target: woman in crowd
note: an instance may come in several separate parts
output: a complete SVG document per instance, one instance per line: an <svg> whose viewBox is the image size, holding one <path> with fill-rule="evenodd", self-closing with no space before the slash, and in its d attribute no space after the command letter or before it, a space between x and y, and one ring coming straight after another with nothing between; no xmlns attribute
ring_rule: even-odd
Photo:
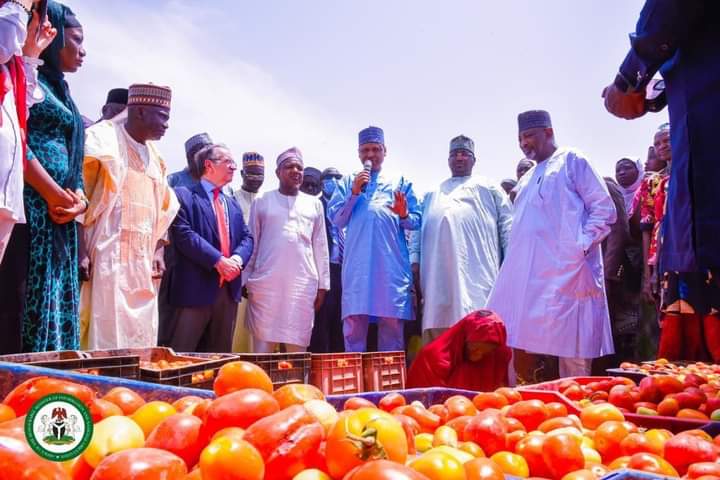
<svg viewBox="0 0 720 480"><path fill-rule="evenodd" d="M625 209L629 216L632 211L633 204L635 197L641 186L644 177L643 166L639 158L634 158L624 157L617 162L615 168L615 179L620 187L624 201Z"/></svg>
<svg viewBox="0 0 720 480"><path fill-rule="evenodd" d="M435 340L421 349L410 368L407 381L408 388L437 386L482 391L491 391L508 383L508 367L511 357L511 350L506 344L506 330L503 322L496 314L487 310L480 310L469 314Z"/></svg>

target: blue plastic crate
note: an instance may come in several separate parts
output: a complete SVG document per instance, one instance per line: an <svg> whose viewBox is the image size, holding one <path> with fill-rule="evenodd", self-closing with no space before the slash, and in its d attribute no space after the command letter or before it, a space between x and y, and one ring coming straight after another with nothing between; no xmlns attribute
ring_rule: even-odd
<svg viewBox="0 0 720 480"><path fill-rule="evenodd" d="M189 388L176 387L110 377L82 374L73 372L56 370L40 367L0 362L0 398L4 398L11 390L21 383L33 377L44 376L66 380L82 384L91 387L101 396L114 387L126 387L135 391L147 401L162 400L170 403L184 396L194 395L203 398L214 398L215 394L211 391Z"/></svg>
<svg viewBox="0 0 720 480"><path fill-rule="evenodd" d="M477 394L477 392L468 390L456 389L451 389L436 387L430 388L422 388L376 392L368 392L352 394L334 395L327 396L326 400L337 409L341 409L345 401L353 397L359 397L370 401L377 405L381 398L388 394L393 392L402 394L408 403L415 401L419 401L427 407L434 404L442 403L449 398L456 395L461 395L471 399Z"/></svg>
<svg viewBox="0 0 720 480"><path fill-rule="evenodd" d="M604 476L601 480L666 480L675 479L679 477L672 477L634 470L628 469L622 469L610 473Z"/></svg>

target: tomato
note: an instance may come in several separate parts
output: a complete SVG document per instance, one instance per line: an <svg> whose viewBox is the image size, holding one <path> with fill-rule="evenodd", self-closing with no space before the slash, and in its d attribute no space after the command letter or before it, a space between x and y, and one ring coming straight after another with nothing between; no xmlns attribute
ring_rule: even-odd
<svg viewBox="0 0 720 480"><path fill-rule="evenodd" d="M63 463L64 468L72 480L90 480L94 470L85 460L82 455Z"/></svg>
<svg viewBox="0 0 720 480"><path fill-rule="evenodd" d="M326 473L318 469L308 469L301 472L294 476L292 480L332 480Z"/></svg>
<svg viewBox="0 0 720 480"><path fill-rule="evenodd" d="M528 434L523 430L514 430L516 431L508 432L506 439L506 447L508 451L513 452L518 442Z"/></svg>
<svg viewBox="0 0 720 480"><path fill-rule="evenodd" d="M480 446L473 442L469 441L465 442L461 442L458 446L458 449L462 451L466 452L470 454L474 457L485 457L484 452Z"/></svg>
<svg viewBox="0 0 720 480"><path fill-rule="evenodd" d="M559 428L572 427L579 428L580 426L576 421L568 417L552 417L547 420L543 422L538 426L538 430L544 433L546 433Z"/></svg>
<svg viewBox="0 0 720 480"><path fill-rule="evenodd" d="M627 468L631 457L629 456L622 456L617 458L608 464L608 468L612 471L623 469Z"/></svg>
<svg viewBox="0 0 720 480"><path fill-rule="evenodd" d="M375 408L375 404L366 399L359 397L351 397L344 402L343 410L356 410L362 408Z"/></svg>
<svg viewBox="0 0 720 480"><path fill-rule="evenodd" d="M225 436L230 438L243 439L245 431L244 429L237 427L227 427L216 432L209 441L213 441L219 438Z"/></svg>
<svg viewBox="0 0 720 480"><path fill-rule="evenodd" d="M550 402L546 404L546 406L548 412L549 418L564 417L568 415L567 407L563 403L557 402Z"/></svg>
<svg viewBox="0 0 720 480"><path fill-rule="evenodd" d="M703 476L708 475L712 475L720 478L720 464L713 462L698 462L700 463L695 463L689 466L687 473L687 478L694 479Z"/></svg>
<svg viewBox="0 0 720 480"><path fill-rule="evenodd" d="M505 474L523 478L529 477L529 466L525 459L520 455L508 452L496 452L491 458L501 469Z"/></svg>
<svg viewBox="0 0 720 480"><path fill-rule="evenodd" d="M202 451L199 462L199 468L203 480L263 480L265 476L265 470L263 460L259 452L249 443L243 440L223 437L213 441Z"/></svg>
<svg viewBox="0 0 720 480"><path fill-rule="evenodd" d="M442 445L446 445L452 447L457 448L458 444L458 437L457 432L453 429L449 427L443 425L436 430L433 435L433 441L432 445L435 447Z"/></svg>
<svg viewBox="0 0 720 480"><path fill-rule="evenodd" d="M448 419L448 408L443 405L436 404L430 406L427 411L439 417L439 424L443 426Z"/></svg>
<svg viewBox="0 0 720 480"><path fill-rule="evenodd" d="M428 480L428 477L410 468L392 461L384 460L375 460L363 464L355 468L344 477L343 480Z"/></svg>
<svg viewBox="0 0 720 480"><path fill-rule="evenodd" d="M474 397L472 401L477 410L481 411L490 408L494 408L499 409L509 404L508 398L500 393L494 392L481 392Z"/></svg>
<svg viewBox="0 0 720 480"><path fill-rule="evenodd" d="M59 379L41 376L39 377L34 377L23 382L12 390L5 398L3 403L11 408L17 416L21 416L25 415L36 401L50 394L61 393L72 395L89 407L95 398L95 394L93 390L86 386L71 382Z"/></svg>
<svg viewBox="0 0 720 480"><path fill-rule="evenodd" d="M495 392L505 396L509 403L509 404L513 404L518 402L522 400L522 395L518 391L508 387L502 387L495 390Z"/></svg>
<svg viewBox="0 0 720 480"><path fill-rule="evenodd" d="M2 423L16 418L16 414L14 410L9 406L4 404L0 404L0 425Z"/></svg>
<svg viewBox="0 0 720 480"><path fill-rule="evenodd" d="M187 468L185 463L182 459L171 453L163 450L152 448L137 448L122 451L106 457L96 468L92 476L92 480L115 480L121 478L125 480L155 480L159 478L166 480L183 480L187 473Z"/></svg>
<svg viewBox="0 0 720 480"><path fill-rule="evenodd" d="M432 433L440 426L441 420L439 416L417 405L409 405L402 408L401 413L410 417L416 420L420 426L423 432Z"/></svg>
<svg viewBox="0 0 720 480"><path fill-rule="evenodd" d="M718 458L718 454L713 443L692 435L679 434L671 438L665 442L663 456L681 475L684 475L691 464L701 462L715 462Z"/></svg>
<svg viewBox="0 0 720 480"><path fill-rule="evenodd" d="M102 397L102 399L115 404L122 410L124 415L131 415L139 408L146 403L142 397L131 389L124 387L115 387Z"/></svg>
<svg viewBox="0 0 720 480"><path fill-rule="evenodd" d="M606 421L624 421L625 419L623 413L618 408L611 404L607 403L602 403L600 404L594 404L586 407L581 411L580 416L581 421L584 427L593 430Z"/></svg>
<svg viewBox="0 0 720 480"><path fill-rule="evenodd" d="M645 432L644 435L648 441L651 449L650 453L654 453L658 455L664 456L664 446L668 439L672 438L673 434L667 430L656 429L652 429Z"/></svg>
<svg viewBox="0 0 720 480"><path fill-rule="evenodd" d="M595 480L599 477L596 477L594 472L588 469L576 470L578 471L571 472L563 476L561 480Z"/></svg>
<svg viewBox="0 0 720 480"><path fill-rule="evenodd" d="M423 474L431 480L466 480L465 470L462 463L449 454L441 451L430 451L410 462L409 467Z"/></svg>
<svg viewBox="0 0 720 480"><path fill-rule="evenodd" d="M497 415L487 414L483 414L473 417L464 430L463 441L472 441L481 447L488 456L500 451L507 449L507 428L501 417Z"/></svg>
<svg viewBox="0 0 720 480"><path fill-rule="evenodd" d="M478 413L477 409L471 400L464 396L460 395L456 395L447 399L444 404L448 411L448 420L450 420L462 416L473 416Z"/></svg>
<svg viewBox="0 0 720 480"><path fill-rule="evenodd" d="M104 458L114 453L124 450L135 448L141 448L144 444L145 438L142 430L139 425L128 417L122 416L111 416L95 424L93 434L90 443L83 454L85 460L91 467L96 468Z"/></svg>
<svg viewBox="0 0 720 480"><path fill-rule="evenodd" d="M398 407L404 406L407 404L406 400L402 394L393 392L387 394L379 401L378 406L381 409L388 412L392 412L392 410Z"/></svg>
<svg viewBox="0 0 720 480"><path fill-rule="evenodd" d="M636 453L643 453L641 452L652 453L658 455L662 455L662 445L659 449L651 442L646 434L640 433L630 433L619 443L619 455L630 456Z"/></svg>
<svg viewBox="0 0 720 480"><path fill-rule="evenodd" d="M504 480L505 476L503 470L496 463L489 459L485 458L478 458L464 464L464 467L466 475L466 480Z"/></svg>
<svg viewBox="0 0 720 480"><path fill-rule="evenodd" d="M145 443L145 447L162 449L172 453L183 459L189 470L196 465L205 443L200 434L203 423L200 419L192 415L180 413L167 417L154 428Z"/></svg>
<svg viewBox="0 0 720 480"><path fill-rule="evenodd" d="M595 448L602 456L604 462L607 463L621 455L620 443L634 430L625 422L613 421L607 421L600 425L596 430L593 439Z"/></svg>
<svg viewBox="0 0 720 480"><path fill-rule="evenodd" d="M505 417L504 419L508 432L508 433L518 431L526 432L526 428L520 421L515 418L509 417Z"/></svg>
<svg viewBox="0 0 720 480"><path fill-rule="evenodd" d="M63 468L61 464L46 460L40 457L24 442L14 438L0 436L0 477L4 479L21 480L69 480L69 477Z"/></svg>
<svg viewBox="0 0 720 480"><path fill-rule="evenodd" d="M454 429L458 434L458 438L464 438L464 431L467 425L474 417L468 416L461 416L447 422L446 425L447 426Z"/></svg>
<svg viewBox="0 0 720 480"><path fill-rule="evenodd" d="M339 419L339 414L332 405L325 401L316 399L307 401L303 405L308 412L315 417L318 422L322 425L327 434L330 430Z"/></svg>
<svg viewBox="0 0 720 480"><path fill-rule="evenodd" d="M24 428L26 416L22 416L15 419L4 422L0 425L0 436L14 438L22 441L27 443L27 440L25 436L25 430Z"/></svg>
<svg viewBox="0 0 720 480"><path fill-rule="evenodd" d="M674 477L679 477L678 473L671 464L661 457L650 453L643 453L645 452L632 455L628 463L627 468Z"/></svg>
<svg viewBox="0 0 720 480"><path fill-rule="evenodd" d="M404 464L407 457L408 447L405 433L401 424L391 414L375 408L362 408L340 418L330 433L327 442L326 453L328 470L333 478L340 478L355 467L364 462L383 458Z"/></svg>
<svg viewBox="0 0 720 480"><path fill-rule="evenodd" d="M677 418L685 418L703 420L708 421L711 419L707 415L695 409L686 409L680 409L676 415Z"/></svg>
<svg viewBox="0 0 720 480"><path fill-rule="evenodd" d="M188 412L186 413L190 413L204 421L206 414L207 410L211 404L213 400L209 399L205 399L192 406L187 408Z"/></svg>
<svg viewBox="0 0 720 480"><path fill-rule="evenodd" d="M110 416L124 415L122 409L114 403L101 399L94 399L91 403L89 407L93 423L96 423L101 420Z"/></svg>
<svg viewBox="0 0 720 480"><path fill-rule="evenodd" d="M301 404L311 400L325 400L323 393L316 387L312 385L302 384L288 384L271 393L278 402L281 410L292 405Z"/></svg>
<svg viewBox="0 0 720 480"><path fill-rule="evenodd" d="M130 418L138 424L143 430L145 437L148 437L154 428L166 418L177 413L170 403L159 401L153 401L143 405L134 412Z"/></svg>
<svg viewBox="0 0 720 480"><path fill-rule="evenodd" d="M546 436L532 435L519 440L515 448L515 452L525 458L528 464L530 474L534 476L550 478L552 474L546 464L543 455L543 446Z"/></svg>
<svg viewBox="0 0 720 480"><path fill-rule="evenodd" d="M178 413L187 413L192 414L192 409L198 404L204 401L206 399L196 396L191 395L182 397L171 404Z"/></svg>
<svg viewBox="0 0 720 480"><path fill-rule="evenodd" d="M398 415L393 415L401 424L405 432L408 445L408 453L413 456L416 452L415 444L414 442L415 436L421 432L420 427L416 420L410 417L400 414L396 414Z"/></svg>
<svg viewBox="0 0 720 480"><path fill-rule="evenodd" d="M310 462L312 453L317 452L324 437L325 431L322 425L302 405L294 405L261 419L252 424L245 432L243 438L257 449L265 463L265 475L269 478L281 480L289 480L298 473L313 466Z"/></svg>
<svg viewBox="0 0 720 480"><path fill-rule="evenodd" d="M658 404L657 409L658 415L665 416L669 416L673 417L676 416L680 409L679 403L676 399L672 398L665 398Z"/></svg>
<svg viewBox="0 0 720 480"><path fill-rule="evenodd" d="M214 381L213 390L218 397L237 391L245 389L258 389L269 393L273 393L273 386L272 381L266 372L260 367L252 363L244 361L237 361L227 363L221 367Z"/></svg>
<svg viewBox="0 0 720 480"><path fill-rule="evenodd" d="M214 400L206 409L204 423L204 434L208 439L216 432L223 428L234 426L246 429L258 420L269 416L279 411L279 405L272 395L263 390L255 389L245 389L226 394Z"/></svg>
<svg viewBox="0 0 720 480"><path fill-rule="evenodd" d="M590 463L590 464L586 462L585 468L591 471L595 476L595 478L599 479L605 477L609 472L610 474L610 469L604 465L597 463Z"/></svg>
<svg viewBox="0 0 720 480"><path fill-rule="evenodd" d="M511 405L506 414L506 417L515 418L521 422L525 427L527 431L535 430L541 423L548 419L549 415L548 411L544 403L539 400L524 400Z"/></svg>
<svg viewBox="0 0 720 480"><path fill-rule="evenodd" d="M553 477L560 478L569 473L578 470L583 469L585 462L580 443L576 438L568 434L554 434L546 437L542 447L543 456L546 465L549 469Z"/></svg>
<svg viewBox="0 0 720 480"><path fill-rule="evenodd" d="M434 438L433 434L427 433L419 433L414 438L414 446L417 453L423 453L431 449ZM408 447L408 451L411 451L410 447Z"/></svg>

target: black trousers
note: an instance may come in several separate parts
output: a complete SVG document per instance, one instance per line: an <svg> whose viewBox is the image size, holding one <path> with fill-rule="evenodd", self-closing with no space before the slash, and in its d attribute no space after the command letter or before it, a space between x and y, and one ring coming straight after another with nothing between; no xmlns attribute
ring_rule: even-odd
<svg viewBox="0 0 720 480"><path fill-rule="evenodd" d="M10 237L3 260L0 267L0 354L7 354L20 353L22 349L22 326L25 304L29 258L29 230L26 224L16 224Z"/></svg>
<svg viewBox="0 0 720 480"><path fill-rule="evenodd" d="M202 307L174 307L174 330L168 345L177 352L200 352L229 353L232 348L233 335L236 318L238 303L232 298L229 285L225 285L221 290L214 304Z"/></svg>
<svg viewBox="0 0 720 480"><path fill-rule="evenodd" d="M342 282L341 278L342 266L339 264L330 263L331 287L325 298L325 301L321 308L316 312L309 351L316 353L331 353L344 352L344 339L342 329L341 307L342 295Z"/></svg>

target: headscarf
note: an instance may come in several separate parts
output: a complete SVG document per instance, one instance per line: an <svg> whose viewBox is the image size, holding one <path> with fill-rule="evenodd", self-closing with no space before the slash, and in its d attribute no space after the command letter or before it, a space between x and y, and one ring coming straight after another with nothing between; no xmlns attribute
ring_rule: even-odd
<svg viewBox="0 0 720 480"><path fill-rule="evenodd" d="M64 28L77 28L81 26L71 9L63 4L50 0L48 4L48 20L57 30L57 34L52 43L40 55L45 64L39 67L39 78L73 114L73 127L66 139L69 165L67 178L55 180L63 187L75 190L81 183L81 176L84 152L84 126L82 117L75 103L71 97L68 85L60 68L60 53L65 44Z"/></svg>
<svg viewBox="0 0 720 480"><path fill-rule="evenodd" d="M633 209L633 201L642 183L644 176L644 168L643 164L638 157L624 157L616 162L616 165L623 161L631 161L635 166L638 171L638 176L634 183L628 187L624 187L618 184L623 196L626 211L630 216Z"/></svg>
<svg viewBox="0 0 720 480"><path fill-rule="evenodd" d="M435 386L482 391L490 391L508 384L508 367L511 357L511 350L506 344L507 335L503 321L493 312L486 310L479 310L469 314L435 340L421 349L409 370L407 381L408 388L431 387ZM497 348L476 362L470 361L466 355L466 346L467 342L485 342L497 344Z"/></svg>

